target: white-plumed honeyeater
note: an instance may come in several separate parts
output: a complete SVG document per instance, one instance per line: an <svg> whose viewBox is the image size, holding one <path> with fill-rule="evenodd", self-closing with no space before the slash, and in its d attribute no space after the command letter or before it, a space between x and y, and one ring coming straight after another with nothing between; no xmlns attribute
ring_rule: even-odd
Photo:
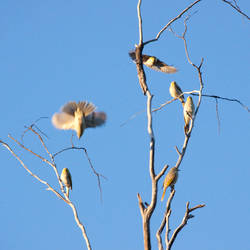
<svg viewBox="0 0 250 250"><path fill-rule="evenodd" d="M170 85L169 91L171 96L174 98L178 98L181 102L184 107L185 102L184 97L184 96L185 95L179 96L183 93L181 89L175 81L172 81Z"/></svg>
<svg viewBox="0 0 250 250"><path fill-rule="evenodd" d="M184 105L183 111L185 124L184 129L185 133L187 134L189 131L189 126L190 122L193 118L194 113L195 111L195 107L193 102L192 97L188 96L188 97Z"/></svg>
<svg viewBox="0 0 250 250"><path fill-rule="evenodd" d="M71 175L68 168L64 168L62 171L61 175L60 177L62 181L66 187L66 191L68 197L69 195L69 189L73 190L72 189L72 180Z"/></svg>
<svg viewBox="0 0 250 250"><path fill-rule="evenodd" d="M176 167L172 167L174 168L171 168L169 172L167 174L164 180L163 189L163 193L161 199L161 201L163 201L165 194L166 191L169 186L170 186L172 190L174 188L174 184L175 184L178 178L178 168Z"/></svg>
<svg viewBox="0 0 250 250"><path fill-rule="evenodd" d="M150 68L154 70L163 72L164 73L176 73L177 70L176 69L174 66L170 66L165 63L161 61L157 58L154 56L146 55L142 55L142 60L143 64ZM129 55L134 62L136 60L136 56L134 51L131 51L130 53L129 51Z"/></svg>
<svg viewBox="0 0 250 250"><path fill-rule="evenodd" d="M95 108L93 104L86 101L81 101L77 103L75 102L69 102L62 107L61 112L62 113L55 113L52 117L52 122L55 127L59 129L70 130L68 129L75 130L79 139L82 135L85 129L88 128L99 126L105 123L106 119L106 114L103 112L94 112Z"/></svg>

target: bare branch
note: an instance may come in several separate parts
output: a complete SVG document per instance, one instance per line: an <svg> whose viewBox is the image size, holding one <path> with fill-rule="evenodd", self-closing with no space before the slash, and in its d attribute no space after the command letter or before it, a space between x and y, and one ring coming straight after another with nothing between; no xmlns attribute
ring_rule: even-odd
<svg viewBox="0 0 250 250"><path fill-rule="evenodd" d="M9 145L1 140L0 141L0 142L4 147L8 149L8 150L19 162L28 173L36 179L43 184L47 186L47 190L49 190L55 193L57 197L58 197L64 201L68 204L69 204L68 200L64 199L64 197L60 195L60 194L45 181L40 178L30 170L27 167L17 154L11 149Z"/></svg>
<svg viewBox="0 0 250 250"><path fill-rule="evenodd" d="M167 165L166 164L163 168L155 178L156 182L157 181L164 175L166 171L169 166Z"/></svg>
<svg viewBox="0 0 250 250"><path fill-rule="evenodd" d="M140 10L141 4L141 0L138 0L137 11L138 16L139 28L139 46L142 45L143 41L143 37L142 24L141 12Z"/></svg>
<svg viewBox="0 0 250 250"><path fill-rule="evenodd" d="M48 164L53 167L57 174L57 178L62 190L64 197L60 194L50 185L35 174L30 170L28 168L16 153L10 148L8 144L0 140L0 142L4 147L8 149L11 154L15 157L27 172L36 179L43 184L47 186L47 190L52 191L55 195L61 199L71 207L74 215L75 220L78 226L81 230L87 246L88 250L92 249L84 226L83 225L80 221L78 217L77 211L74 204L70 201L63 188L62 183L57 170L56 166L31 150L27 148L22 144L15 139L13 137L9 136L12 140L16 142L18 145L34 155L41 159ZM37 134L41 141L42 143L43 141L41 137L37 132L32 129L30 130L36 134ZM44 143L43 145L47 150L47 148ZM48 150L48 154L51 155L49 151Z"/></svg>
<svg viewBox="0 0 250 250"><path fill-rule="evenodd" d="M250 20L250 17L246 14L242 12L236 2L237 1L234 1L235 5L234 5L229 1L225 0L221 0L224 2L228 4L238 12L249 20Z"/></svg>
<svg viewBox="0 0 250 250"><path fill-rule="evenodd" d="M218 100L219 99L215 98L216 104L216 115L218 123L218 132L220 135L220 120L218 106Z"/></svg>
<svg viewBox="0 0 250 250"><path fill-rule="evenodd" d="M229 101L236 102L238 103L245 109L250 113L250 109L239 100L235 98L228 98L215 95L203 94L202 93L202 97L208 97L218 99ZM191 93L191 95L198 96L196 93Z"/></svg>
<svg viewBox="0 0 250 250"><path fill-rule="evenodd" d="M194 2L186 8L178 15L174 18L169 21L167 25L164 26L156 36L156 38L145 42L144 45L149 44L149 43L157 41L160 37L163 32L174 22L178 19L182 17L181 16L185 13L195 5L201 1L202 0L197 0Z"/></svg>
<svg viewBox="0 0 250 250"><path fill-rule="evenodd" d="M98 186L100 193L100 198L102 202L102 193L101 182L100 177L101 177L107 180L107 178L103 175L97 172L94 167L88 155L87 149L83 147L79 147L71 146L73 147L69 147L61 150L52 155L53 158L62 153L69 150L83 150L88 160L90 166L93 172L97 177L98 182Z"/></svg>
<svg viewBox="0 0 250 250"><path fill-rule="evenodd" d="M183 228L187 223L187 221L191 218L195 216L191 215L190 216L190 211L191 212L199 208L201 208L205 206L205 204L201 204L194 207L190 209L189 208L189 202L187 202L186 205L186 210L185 214L181 223L176 229L173 233L171 238L166 248L166 250L170 250L178 234Z"/></svg>
<svg viewBox="0 0 250 250"><path fill-rule="evenodd" d="M192 90L194 91L184 92L179 96L176 98L174 98L160 105L160 107L153 109L152 112L156 112L156 111L160 110L167 105L173 102L183 95L186 94L198 93L201 91L196 90Z"/></svg>
<svg viewBox="0 0 250 250"><path fill-rule="evenodd" d="M23 141L23 138L27 131L29 131L29 128L32 127L36 127L38 131L42 134L47 138L49 137L41 130L40 129L36 124L36 123L42 119L47 119L50 117L41 117L39 118L33 122L30 126L26 127L25 125L26 131L25 129L21 137L21 141Z"/></svg>
<svg viewBox="0 0 250 250"><path fill-rule="evenodd" d="M158 241L158 248L161 250L163 250L162 241L161 236L163 230L167 222L166 233L165 241L167 240L168 242L169 226L169 217L171 213L171 209L170 208L172 200L175 194L175 190L173 189L170 194L168 199L166 203L166 208L165 212L164 217L158 230L157 229L156 237Z"/></svg>

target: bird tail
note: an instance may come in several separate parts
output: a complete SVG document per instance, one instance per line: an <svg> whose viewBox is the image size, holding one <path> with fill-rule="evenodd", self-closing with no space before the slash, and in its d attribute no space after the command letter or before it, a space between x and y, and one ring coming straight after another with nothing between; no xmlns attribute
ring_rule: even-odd
<svg viewBox="0 0 250 250"><path fill-rule="evenodd" d="M66 194L69 199L69 189L70 188L66 187Z"/></svg>
<svg viewBox="0 0 250 250"><path fill-rule="evenodd" d="M92 113L95 109L95 106L91 103L84 101L78 103L78 107L83 113L85 117Z"/></svg>
<svg viewBox="0 0 250 250"><path fill-rule="evenodd" d="M163 201L165 194L166 190L165 186L163 192L161 199L161 201Z"/></svg>

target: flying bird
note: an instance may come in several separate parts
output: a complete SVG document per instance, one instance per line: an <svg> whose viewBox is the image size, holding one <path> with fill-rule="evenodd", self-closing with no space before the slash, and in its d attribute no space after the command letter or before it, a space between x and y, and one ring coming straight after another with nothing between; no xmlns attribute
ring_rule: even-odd
<svg viewBox="0 0 250 250"><path fill-rule="evenodd" d="M62 172L60 177L62 181L66 187L67 198L68 196L69 198L69 189L73 190L72 189L72 180L71 175L68 168L64 168L62 171Z"/></svg>
<svg viewBox="0 0 250 250"><path fill-rule="evenodd" d="M185 102L184 97L184 95L180 95L183 93L181 89L175 81L172 81L170 85L169 91L171 96L174 98L178 98L181 102L184 107Z"/></svg>
<svg viewBox="0 0 250 250"><path fill-rule="evenodd" d="M172 190L173 189L176 182L178 178L178 169L177 167L173 167L173 169L172 167L166 176L164 180L163 189L163 193L161 199L161 201L163 201L165 194L166 191L169 186L170 186Z"/></svg>
<svg viewBox="0 0 250 250"><path fill-rule="evenodd" d="M93 104L86 101L81 101L77 103L75 102L69 102L62 107L61 112L62 113L55 113L52 117L52 122L55 127L59 129L67 130L72 129L70 130L75 130L79 139L82 135L85 129L88 128L100 126L104 124L106 120L106 113L102 112L94 112L95 108Z"/></svg>
<svg viewBox="0 0 250 250"><path fill-rule="evenodd" d="M157 58L153 56L147 55L142 55L142 60L143 64L150 68L154 70L163 72L164 73L176 73L177 70L176 69L174 66L170 66L165 63L161 61ZM134 51L130 51L132 52L129 52L129 55L134 62L136 60L136 56Z"/></svg>
<svg viewBox="0 0 250 250"><path fill-rule="evenodd" d="M183 111L185 124L184 129L185 133L187 134L189 131L189 126L190 122L193 118L195 110L195 107L191 96L188 96L188 97L184 105Z"/></svg>

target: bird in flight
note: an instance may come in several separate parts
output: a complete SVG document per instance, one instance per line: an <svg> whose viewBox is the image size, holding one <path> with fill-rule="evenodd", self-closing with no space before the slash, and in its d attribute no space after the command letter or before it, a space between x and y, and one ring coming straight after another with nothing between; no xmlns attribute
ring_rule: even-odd
<svg viewBox="0 0 250 250"><path fill-rule="evenodd" d="M92 128L103 125L105 123L106 119L106 113L104 112L95 112L95 107L93 104L86 101L81 101L77 103L72 101L67 103L62 107L62 108L60 113L55 113L52 117L52 122L55 127L59 129L68 130L75 130L78 137L80 139L83 134L85 129L88 128Z"/></svg>

